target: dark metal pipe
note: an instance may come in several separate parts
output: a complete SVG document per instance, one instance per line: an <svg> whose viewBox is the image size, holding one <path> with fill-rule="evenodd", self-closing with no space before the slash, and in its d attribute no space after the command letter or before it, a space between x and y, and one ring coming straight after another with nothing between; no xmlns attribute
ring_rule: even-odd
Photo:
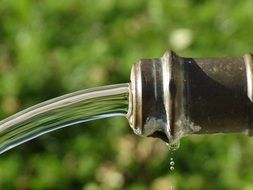
<svg viewBox="0 0 253 190"><path fill-rule="evenodd" d="M247 54L242 58L205 58L197 59L180 57L172 52L167 52L162 58L156 59L142 59L133 66L131 74L131 94L129 120L131 126L136 134L143 136L147 136L158 137L169 143L171 143L186 135L197 134L232 133L247 133L251 135L253 126L252 122L253 116L252 104L253 96L252 82L253 78L253 58L251 54Z"/></svg>

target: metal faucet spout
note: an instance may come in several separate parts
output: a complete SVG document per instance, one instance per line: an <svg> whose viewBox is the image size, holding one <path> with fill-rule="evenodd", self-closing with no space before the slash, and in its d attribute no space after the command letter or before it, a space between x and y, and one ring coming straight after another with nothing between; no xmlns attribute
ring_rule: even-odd
<svg viewBox="0 0 253 190"><path fill-rule="evenodd" d="M180 57L172 52L166 52L162 58L150 59L143 59L133 65L131 75L131 105L128 117L130 125L137 135L146 136L157 137L169 143L173 143L182 137L193 134L235 133L243 133L252 134L253 123L253 89L253 58L252 54L247 54L242 58L188 58Z"/></svg>

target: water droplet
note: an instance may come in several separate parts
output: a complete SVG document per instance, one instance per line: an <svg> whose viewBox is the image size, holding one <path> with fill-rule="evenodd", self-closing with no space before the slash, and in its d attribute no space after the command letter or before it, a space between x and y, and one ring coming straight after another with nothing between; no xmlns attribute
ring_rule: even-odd
<svg viewBox="0 0 253 190"><path fill-rule="evenodd" d="M171 144L169 144L169 149L172 153L177 150L180 146L180 141L177 141Z"/></svg>
<svg viewBox="0 0 253 190"><path fill-rule="evenodd" d="M177 141L171 144L169 144L169 149L171 156L169 164L170 164L170 169L172 172L175 168L175 164L174 160L172 156L175 151L180 147L180 141Z"/></svg>
<svg viewBox="0 0 253 190"><path fill-rule="evenodd" d="M171 156L170 161L170 169L171 171L175 169L174 167L175 163L173 158Z"/></svg>

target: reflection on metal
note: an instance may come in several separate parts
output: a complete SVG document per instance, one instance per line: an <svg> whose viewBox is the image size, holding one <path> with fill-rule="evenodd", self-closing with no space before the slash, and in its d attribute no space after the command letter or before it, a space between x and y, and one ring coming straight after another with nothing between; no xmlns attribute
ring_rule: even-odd
<svg viewBox="0 0 253 190"><path fill-rule="evenodd" d="M252 84L253 76L253 59L251 54L247 54L242 58L188 58L180 57L172 52L167 52L162 58L154 59L142 59L133 66L131 74L131 96L128 116L130 124L136 134L143 136L147 136L158 137L169 143L172 143L184 136L192 134L234 133L243 132L251 133L253 114L252 110L253 88Z"/></svg>

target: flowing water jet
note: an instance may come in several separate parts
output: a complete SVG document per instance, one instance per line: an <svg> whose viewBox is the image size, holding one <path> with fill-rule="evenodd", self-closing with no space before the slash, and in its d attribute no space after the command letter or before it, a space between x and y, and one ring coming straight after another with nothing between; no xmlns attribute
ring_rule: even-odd
<svg viewBox="0 0 253 190"><path fill-rule="evenodd" d="M47 101L27 109L12 116L0 122L0 154L20 144L44 134L58 129L76 124L99 119L116 116L126 116L128 110L129 84L124 84L114 85L80 91Z"/></svg>

